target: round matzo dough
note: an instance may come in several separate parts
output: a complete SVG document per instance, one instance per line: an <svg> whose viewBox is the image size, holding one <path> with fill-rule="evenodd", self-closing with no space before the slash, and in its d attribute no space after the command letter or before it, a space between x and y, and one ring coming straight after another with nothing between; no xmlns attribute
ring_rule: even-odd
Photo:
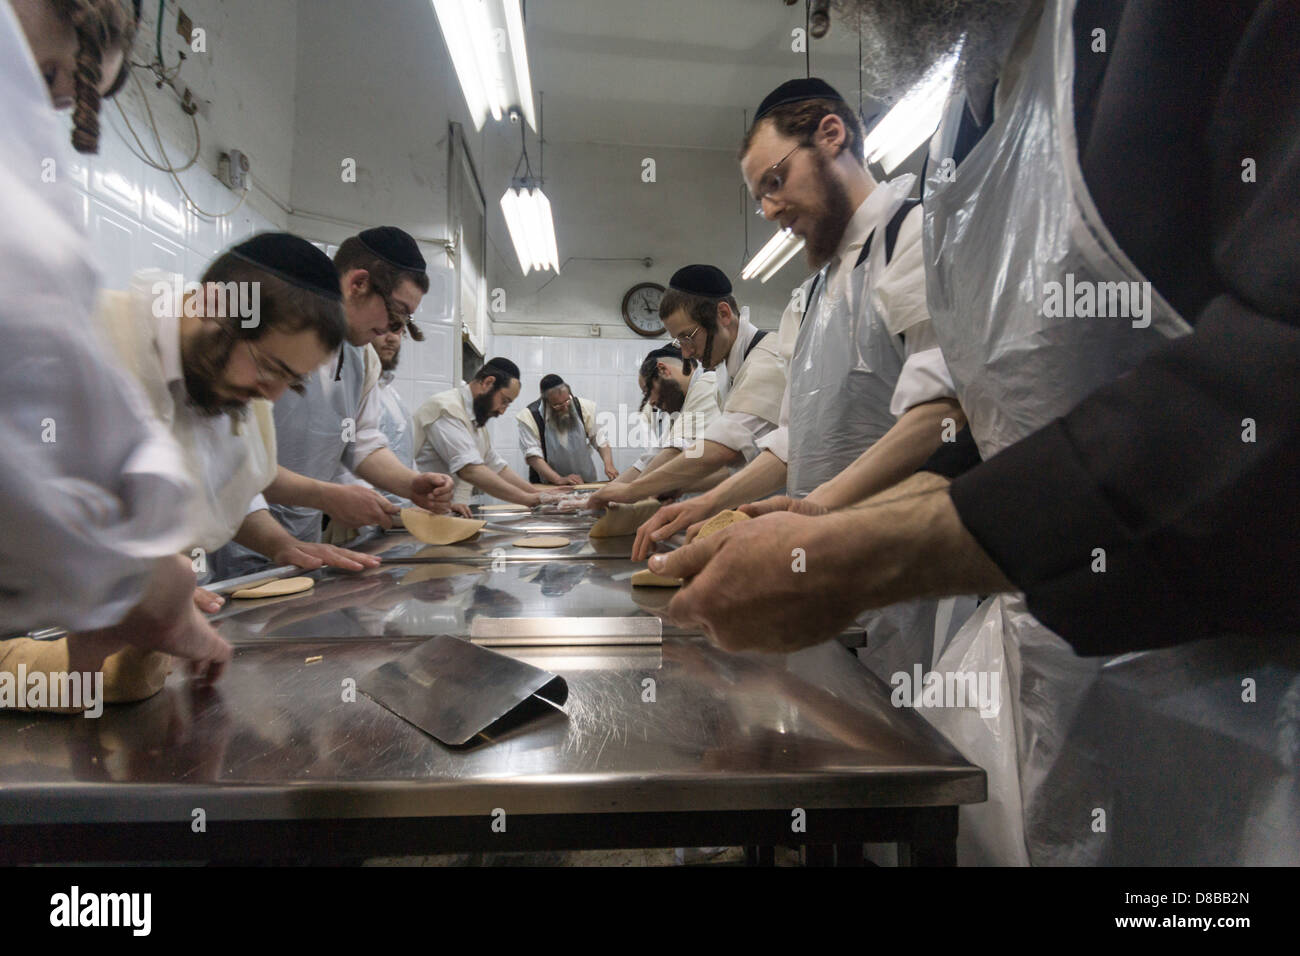
<svg viewBox="0 0 1300 956"><path fill-rule="evenodd" d="M237 599L256 599L274 597L296 594L312 589L315 583L313 579L306 577L292 577L283 579L269 581L263 584L235 591L230 597Z"/></svg>
<svg viewBox="0 0 1300 956"><path fill-rule="evenodd" d="M701 540L719 532L733 524L741 521L750 520L749 516L741 512L733 510L725 510L710 518L698 532L695 540Z"/></svg>
<svg viewBox="0 0 1300 956"><path fill-rule="evenodd" d="M565 547L571 543L569 538L550 535L535 535L515 540L512 544L514 547L548 549Z"/></svg>

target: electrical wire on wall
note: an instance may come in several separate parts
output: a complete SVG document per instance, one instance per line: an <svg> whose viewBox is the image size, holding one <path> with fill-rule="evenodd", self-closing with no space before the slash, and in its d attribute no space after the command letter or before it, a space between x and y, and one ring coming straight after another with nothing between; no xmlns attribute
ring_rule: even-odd
<svg viewBox="0 0 1300 956"><path fill-rule="evenodd" d="M178 174L195 167L201 152L201 134L196 115L197 109L182 99L181 109L191 120L194 136L193 152L183 166L176 166L169 158L144 85L140 80L137 70L148 70L155 78L157 87L171 86L175 93L174 82L185 60L184 52L180 52L177 64L173 67L167 67L163 58L161 39L166 0L160 0L155 44L155 61L147 64L131 62L130 74L144 107L159 159L154 158L141 139L119 99L113 100L117 110L138 150L127 143L128 150L137 158L153 169L168 173L193 211L202 218L213 220L229 217L239 210L247 199L248 186L240 193L238 202L228 210L218 213L206 211L194 200Z"/></svg>

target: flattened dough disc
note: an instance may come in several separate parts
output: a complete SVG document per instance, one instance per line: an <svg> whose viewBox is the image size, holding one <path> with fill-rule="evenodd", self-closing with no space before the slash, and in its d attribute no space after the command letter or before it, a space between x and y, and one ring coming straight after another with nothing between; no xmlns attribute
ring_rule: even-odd
<svg viewBox="0 0 1300 956"><path fill-rule="evenodd" d="M486 504L478 507L479 512L501 512L527 510L518 505L510 504Z"/></svg>
<svg viewBox="0 0 1300 956"><path fill-rule="evenodd" d="M696 540L701 540L719 532L733 524L741 521L750 520L749 516L741 512L733 510L725 510L712 517L705 523L696 536Z"/></svg>
<svg viewBox="0 0 1300 956"><path fill-rule="evenodd" d="M682 586L685 582L679 578L660 576L647 568L638 571L632 575L630 581L633 586L646 587L656 587L669 588Z"/></svg>
<svg viewBox="0 0 1300 956"><path fill-rule="evenodd" d="M535 535L514 540L511 544L516 547L547 549L564 547L570 544L570 539L565 537L550 535Z"/></svg>
<svg viewBox="0 0 1300 956"><path fill-rule="evenodd" d="M313 579L306 577L292 577L283 579L269 581L263 584L248 588L243 588L234 592L231 597L235 599L256 599L283 596L304 592L313 588L315 583Z"/></svg>
<svg viewBox="0 0 1300 956"><path fill-rule="evenodd" d="M604 515L596 521L589 533L591 538L612 537L635 534L639 526L655 514L663 504L655 498L648 498L633 504L610 503Z"/></svg>
<svg viewBox="0 0 1300 956"><path fill-rule="evenodd" d="M414 508L405 508L401 513L403 523L408 531L419 540L431 545L446 545L465 540L477 533L484 527L487 521L462 518L450 515L435 515L423 510Z"/></svg>

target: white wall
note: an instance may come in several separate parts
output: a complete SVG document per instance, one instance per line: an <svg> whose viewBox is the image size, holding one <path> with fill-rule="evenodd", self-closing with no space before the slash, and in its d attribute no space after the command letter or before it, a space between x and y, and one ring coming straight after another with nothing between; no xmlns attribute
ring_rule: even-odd
<svg viewBox="0 0 1300 956"><path fill-rule="evenodd" d="M186 3L186 12L207 30L208 54L193 54L182 67L178 83L212 99L198 119L202 146L199 163L178 175L195 203L204 210L218 213L233 209L240 198L214 178L218 153L236 143L254 156L255 170L286 189L290 173L288 149L273 133L293 110L293 57L287 63L268 54L279 44L295 44L296 0L271 5L247 0L195 0ZM186 202L180 189L167 173L151 168L137 155L139 151L114 103L108 102L102 110L100 153L93 156L78 156L70 176L79 193L82 222L90 236L105 288L125 288L133 271L148 267L172 269L195 279L216 253L258 231L284 227L285 215L253 192L233 215L214 219L198 215ZM146 93L170 160L180 166L194 147L193 126L169 91L146 86ZM128 83L121 103L151 157L159 155L138 90ZM137 40L135 58L139 63L153 56L157 5L145 1L145 23ZM180 39L173 30L164 30L164 55L169 65L177 62L175 51Z"/></svg>

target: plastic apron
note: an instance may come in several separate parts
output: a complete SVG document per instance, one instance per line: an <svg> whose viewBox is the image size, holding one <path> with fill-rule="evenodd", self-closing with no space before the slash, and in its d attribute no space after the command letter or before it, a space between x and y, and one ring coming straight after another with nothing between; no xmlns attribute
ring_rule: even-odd
<svg viewBox="0 0 1300 956"><path fill-rule="evenodd" d="M544 414L546 456L548 464L562 477L571 474L579 474L584 482L595 482L596 474L590 444L582 416L578 415L576 406L571 405L568 413L571 421L568 430L554 428L551 414Z"/></svg>
<svg viewBox="0 0 1300 956"><path fill-rule="evenodd" d="M797 337L789 368L790 405L787 495L802 498L849 466L897 422L889 407L906 357L903 342L879 320L872 279L886 266L885 226L907 199L916 178L906 174L876 188L891 192L891 200L881 212L867 259L854 267L847 298L828 297L825 270L803 287L807 309ZM897 671L911 672L912 664L931 665L934 646L946 643L950 627L962 623L975 606L968 598L904 602L863 613L856 622L868 632L868 647L858 654L865 665L886 682ZM943 626L936 639L936 614Z"/></svg>
<svg viewBox="0 0 1300 956"><path fill-rule="evenodd" d="M1295 781L1298 683L1295 668L1257 642L1216 641L1110 658L1082 658L1027 611L1021 594L988 599L946 648L936 670L999 673L1002 706L984 717L977 710L923 709L922 713L989 774L989 803L962 809L958 862L1129 864L1264 862L1257 849L1268 846L1272 861L1296 860L1300 829ZM1144 318L1047 318L1041 303L1049 282L1130 282L1144 279L1110 235L1090 199L1078 163L1073 110L1073 0L1047 0L1032 51L1007 106L948 182L940 165L951 149L964 103L955 97L933 142L924 204L927 294L933 324L981 453L985 459L1071 410L1080 400L1189 327L1152 288L1148 315ZM1243 677L1257 681L1258 705L1241 703Z"/></svg>

